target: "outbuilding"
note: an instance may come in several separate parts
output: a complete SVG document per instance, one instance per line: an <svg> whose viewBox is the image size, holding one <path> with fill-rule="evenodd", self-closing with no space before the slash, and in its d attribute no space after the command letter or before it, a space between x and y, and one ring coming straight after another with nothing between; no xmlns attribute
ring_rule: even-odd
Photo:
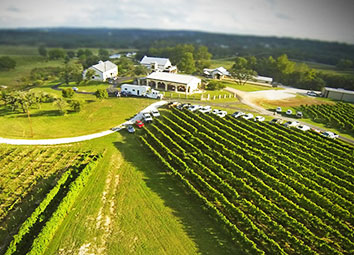
<svg viewBox="0 0 354 255"><path fill-rule="evenodd" d="M211 78L215 79L219 79L219 80L223 79L228 76L230 76L230 73L223 67L219 67L214 69L209 69L207 68L203 69L203 72L205 76Z"/></svg>
<svg viewBox="0 0 354 255"><path fill-rule="evenodd" d="M354 91L347 90L340 88L334 88L325 87L322 91L322 96L327 98L331 98L331 99L343 101L350 102L354 103Z"/></svg>
<svg viewBox="0 0 354 255"><path fill-rule="evenodd" d="M118 75L118 69L117 65L116 65L110 61L106 60L108 61L99 61L99 63L90 67L83 72L83 77L86 78L86 74L89 69L90 71L90 69L95 71L95 74L91 77L91 80L105 81L108 79L115 79Z"/></svg>
<svg viewBox="0 0 354 255"><path fill-rule="evenodd" d="M177 71L177 67L172 65L169 59L168 58L152 57L144 56L140 62L140 64L144 66L148 69L154 72L161 72L176 73Z"/></svg>

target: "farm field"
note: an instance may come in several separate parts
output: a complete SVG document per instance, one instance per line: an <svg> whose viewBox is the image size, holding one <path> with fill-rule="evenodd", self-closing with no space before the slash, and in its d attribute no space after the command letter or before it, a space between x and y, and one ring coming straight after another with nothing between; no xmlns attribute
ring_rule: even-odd
<svg viewBox="0 0 354 255"><path fill-rule="evenodd" d="M71 175L75 175L75 170L87 164L95 157L95 153L85 152L77 148L60 147L62 148L41 146L33 147L0 146L0 150L0 214L0 254L4 253L11 240L18 232L20 227L38 208L45 209L43 204L44 199L54 188L60 180ZM34 237L39 226L33 227L30 233L18 238L19 242L16 248L25 250L30 243L30 236ZM45 219L47 212L42 210L41 222Z"/></svg>
<svg viewBox="0 0 354 255"><path fill-rule="evenodd" d="M354 148L340 141L326 139L315 133L289 129L279 125L234 119L230 117L222 119L208 115L197 114L186 111L173 110L146 128L141 140L152 154L184 184L187 190L195 195L209 209L209 213L227 227L235 241L235 245L243 247L243 253L254 254L347 254L353 252L354 194Z"/></svg>
<svg viewBox="0 0 354 255"><path fill-rule="evenodd" d="M324 124L328 127L337 129L342 132L346 132L354 136L354 105L347 103L343 103L339 102L334 105L325 104L305 106L304 104L298 108L303 111L305 116L309 118L315 122L318 122Z"/></svg>

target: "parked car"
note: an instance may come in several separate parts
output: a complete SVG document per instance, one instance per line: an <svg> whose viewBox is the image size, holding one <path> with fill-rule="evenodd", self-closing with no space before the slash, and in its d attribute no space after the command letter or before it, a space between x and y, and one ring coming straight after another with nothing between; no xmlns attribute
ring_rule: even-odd
<svg viewBox="0 0 354 255"><path fill-rule="evenodd" d="M281 107L277 107L276 110L277 113L281 113L282 112L282 108Z"/></svg>
<svg viewBox="0 0 354 255"><path fill-rule="evenodd" d="M286 111L286 115L292 115L292 110L289 109Z"/></svg>
<svg viewBox="0 0 354 255"><path fill-rule="evenodd" d="M322 135L329 138L334 139L339 137L340 136L332 132L328 131L324 132L323 131Z"/></svg>
<svg viewBox="0 0 354 255"><path fill-rule="evenodd" d="M159 117L160 115L159 111L156 109L155 109L151 111L151 115L154 117Z"/></svg>
<svg viewBox="0 0 354 255"><path fill-rule="evenodd" d="M225 111L218 111L220 112L215 115L219 117L221 118L224 118L227 114L227 112Z"/></svg>
<svg viewBox="0 0 354 255"><path fill-rule="evenodd" d="M319 133L317 134L321 134L321 130L314 128L310 129L314 132Z"/></svg>
<svg viewBox="0 0 354 255"><path fill-rule="evenodd" d="M247 114L242 116L242 118L246 119L247 120L252 119L254 117L253 114L249 113Z"/></svg>
<svg viewBox="0 0 354 255"><path fill-rule="evenodd" d="M261 122L265 120L265 117L261 116L256 116L254 119L254 121L258 121Z"/></svg>
<svg viewBox="0 0 354 255"><path fill-rule="evenodd" d="M80 90L76 87L73 87L71 88L75 91L76 91Z"/></svg>
<svg viewBox="0 0 354 255"><path fill-rule="evenodd" d="M298 128L299 130L306 131L307 131L311 129L309 126L304 125L300 125L295 128Z"/></svg>
<svg viewBox="0 0 354 255"><path fill-rule="evenodd" d="M284 126L287 127L296 127L301 124L297 121L289 121L285 123Z"/></svg>
<svg viewBox="0 0 354 255"><path fill-rule="evenodd" d="M204 106L202 107L198 110L198 111L202 113L210 113L212 110L210 106Z"/></svg>
<svg viewBox="0 0 354 255"><path fill-rule="evenodd" d="M319 95L313 91L308 91L306 94L309 96L317 97Z"/></svg>
<svg viewBox="0 0 354 255"><path fill-rule="evenodd" d="M135 123L138 128L142 128L144 125L144 124L141 120L137 120L136 123Z"/></svg>
<svg viewBox="0 0 354 255"><path fill-rule="evenodd" d="M153 121L153 120L151 115L149 114L151 113L143 113L143 116L144 122L148 122L146 123L151 122Z"/></svg>
<svg viewBox="0 0 354 255"><path fill-rule="evenodd" d="M283 122L283 120L278 118L275 118L273 119L268 123L273 124L282 124Z"/></svg>
<svg viewBox="0 0 354 255"><path fill-rule="evenodd" d="M301 111L297 111L296 116L298 118L302 118L303 117L303 113Z"/></svg>
<svg viewBox="0 0 354 255"><path fill-rule="evenodd" d="M214 109L214 111L213 109L211 113L216 115L217 114L221 111L217 109Z"/></svg>
<svg viewBox="0 0 354 255"><path fill-rule="evenodd" d="M134 133L135 131L134 127L130 125L127 127L128 132L130 133Z"/></svg>
<svg viewBox="0 0 354 255"><path fill-rule="evenodd" d="M170 102L166 105L170 108L173 107L178 107L176 106L180 105L180 103L175 101L174 102Z"/></svg>
<svg viewBox="0 0 354 255"><path fill-rule="evenodd" d="M186 108L188 108L192 105L190 103L187 103L183 104L179 104L176 108L180 110Z"/></svg>
<svg viewBox="0 0 354 255"><path fill-rule="evenodd" d="M230 116L237 118L241 116L245 115L245 113L240 111L238 111L234 113Z"/></svg>
<svg viewBox="0 0 354 255"><path fill-rule="evenodd" d="M203 107L199 105L192 105L187 109L189 110L193 112L194 112L200 109L201 108Z"/></svg>

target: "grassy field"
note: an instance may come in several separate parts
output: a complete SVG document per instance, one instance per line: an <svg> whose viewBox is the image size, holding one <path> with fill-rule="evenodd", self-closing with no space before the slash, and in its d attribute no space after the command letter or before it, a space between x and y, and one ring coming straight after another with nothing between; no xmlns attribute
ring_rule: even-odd
<svg viewBox="0 0 354 255"><path fill-rule="evenodd" d="M42 103L40 109L31 109L31 117L34 135L31 138L30 125L26 114L20 113L13 113L3 106L0 106L0 122L2 123L0 127L0 137L13 138L29 138L38 139L51 138L70 137L94 133L109 129L122 123L156 100L139 98L110 98L98 101L94 95L84 95L76 94L73 99L78 99L84 102L83 108L80 113L70 112L64 116L60 115L56 107L51 103ZM49 92L60 96L61 92L53 90L49 88L42 88L37 90Z"/></svg>
<svg viewBox="0 0 354 255"><path fill-rule="evenodd" d="M70 82L69 85L63 84L59 87L62 88L68 88L77 87L79 92L94 92L98 90L96 89L107 89L110 85L110 84L97 81L90 81L86 83L80 83L79 85L74 82Z"/></svg>
<svg viewBox="0 0 354 255"><path fill-rule="evenodd" d="M238 254L238 250L219 224L207 216L200 203L185 193L182 187L176 182L174 177L167 173L163 167L151 158L141 146L136 135L129 134L124 130L121 134L117 133L106 137L79 144L77 146L96 149L101 148L106 150L103 161L96 170L82 193L52 241L46 254L82 254L87 253L104 254Z"/></svg>
<svg viewBox="0 0 354 255"><path fill-rule="evenodd" d="M40 67L54 67L61 66L64 64L62 60L53 60L49 61L40 56L36 47L22 46L21 47L15 46L8 46L0 45L0 56L9 56L16 61L16 68L12 70L6 71L0 71L0 85L4 85L13 88L22 88L25 84L20 80L23 78L28 76L33 68Z"/></svg>
<svg viewBox="0 0 354 255"><path fill-rule="evenodd" d="M231 58L228 58L224 59L213 59L211 60L211 64L210 68L214 68L223 67L228 70L231 69L234 63L234 62Z"/></svg>
<svg viewBox="0 0 354 255"><path fill-rule="evenodd" d="M304 63L308 65L311 68L315 69L324 73L326 73L334 75L342 75L354 77L354 70L353 68L349 70L340 70L335 67L337 66L319 63L304 61L305 62L300 61L296 61L294 62L300 63Z"/></svg>
<svg viewBox="0 0 354 255"><path fill-rule="evenodd" d="M237 89L243 91L248 92L266 90L281 90L284 88L280 88L268 86L256 85L247 83L244 85L240 85L235 82L229 81L222 81L222 82L225 86Z"/></svg>

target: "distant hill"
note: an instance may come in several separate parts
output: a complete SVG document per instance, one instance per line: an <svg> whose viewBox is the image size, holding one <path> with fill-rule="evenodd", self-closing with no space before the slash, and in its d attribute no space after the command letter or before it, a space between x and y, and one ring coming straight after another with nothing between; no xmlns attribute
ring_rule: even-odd
<svg viewBox="0 0 354 255"><path fill-rule="evenodd" d="M350 45L342 43L308 40L289 38L267 37L222 34L192 31L147 30L139 29L126 29L92 28L88 29L80 28L42 28L40 29L4 29L0 30L0 44L13 45L38 45L43 44L49 47L78 48L83 47L120 48L136 48L144 52L150 47L171 46L180 43L189 43L199 45L206 45L215 58L230 57L239 55L278 56L285 53L292 59L311 61L327 64L336 64L340 58L344 58L354 60L354 45Z"/></svg>

